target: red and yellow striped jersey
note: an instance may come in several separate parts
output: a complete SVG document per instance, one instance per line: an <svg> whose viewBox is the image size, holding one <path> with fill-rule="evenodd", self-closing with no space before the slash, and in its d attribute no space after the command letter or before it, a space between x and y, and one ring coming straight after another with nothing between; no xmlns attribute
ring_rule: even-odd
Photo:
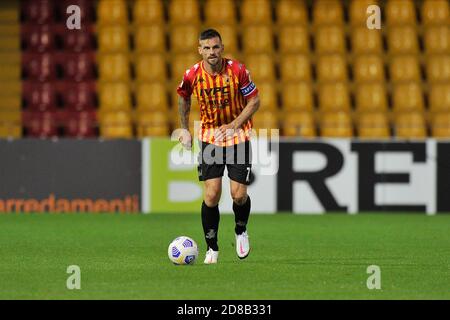
<svg viewBox="0 0 450 320"><path fill-rule="evenodd" d="M224 124L228 124L238 117L247 104L247 99L258 94L258 90L250 77L250 74L244 65L235 60L223 58L222 65L222 70L216 75L212 75L207 72L203 65L203 61L199 62L185 72L182 82L177 89L177 93L185 99L189 98L193 94L197 98L200 109L201 127L199 133L199 140L221 146L228 146L247 141L249 140L252 127L252 123L251 119L247 120L242 126L241 130L237 130L234 136L222 141L215 141L214 136L214 130Z"/></svg>

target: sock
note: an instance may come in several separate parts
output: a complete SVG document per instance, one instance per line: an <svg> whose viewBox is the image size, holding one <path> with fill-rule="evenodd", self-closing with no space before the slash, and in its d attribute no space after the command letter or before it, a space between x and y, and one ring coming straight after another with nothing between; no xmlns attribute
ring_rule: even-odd
<svg viewBox="0 0 450 320"><path fill-rule="evenodd" d="M240 206L233 202L233 209L235 216L235 222L236 224L235 229L235 233L239 235L246 231L246 226L249 218L251 206L251 201L249 196L247 196L247 200L244 204Z"/></svg>
<svg viewBox="0 0 450 320"><path fill-rule="evenodd" d="M215 251L218 251L217 237L220 218L220 215L218 205L214 207L208 207L203 200L201 212L202 222L205 238L208 247Z"/></svg>

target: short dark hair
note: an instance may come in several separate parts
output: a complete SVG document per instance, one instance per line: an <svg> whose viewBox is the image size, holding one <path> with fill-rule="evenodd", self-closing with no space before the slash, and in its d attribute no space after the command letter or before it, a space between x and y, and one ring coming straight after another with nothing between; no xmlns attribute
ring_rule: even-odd
<svg viewBox="0 0 450 320"><path fill-rule="evenodd" d="M199 40L203 40L210 39L217 37L222 41L221 37L218 31L214 29L206 29L200 33Z"/></svg>

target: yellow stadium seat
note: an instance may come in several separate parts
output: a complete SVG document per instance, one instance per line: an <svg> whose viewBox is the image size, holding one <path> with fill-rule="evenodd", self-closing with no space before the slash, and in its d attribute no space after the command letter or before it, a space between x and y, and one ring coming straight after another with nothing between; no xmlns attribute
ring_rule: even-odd
<svg viewBox="0 0 450 320"><path fill-rule="evenodd" d="M431 112L450 112L450 83L449 82L445 83L439 83L431 85L429 92L429 106Z"/></svg>
<svg viewBox="0 0 450 320"><path fill-rule="evenodd" d="M281 78L283 82L296 81L310 81L312 77L311 72L311 65L309 57L307 55L299 54L288 54L284 55L280 63L280 68Z"/></svg>
<svg viewBox="0 0 450 320"><path fill-rule="evenodd" d="M422 23L426 26L434 24L443 25L448 25L450 17L450 5L448 0L425 0L422 4L421 13L422 19Z"/></svg>
<svg viewBox="0 0 450 320"><path fill-rule="evenodd" d="M133 19L134 23L139 24L162 24L164 21L164 11L163 4L161 0L136 0L133 7Z"/></svg>
<svg viewBox="0 0 450 320"><path fill-rule="evenodd" d="M379 2L376 0L352 0L350 4L349 13L350 23L352 27L353 28L358 27L362 27L366 28L367 20L368 16L367 12L367 8L372 5L379 5Z"/></svg>
<svg viewBox="0 0 450 320"><path fill-rule="evenodd" d="M132 120L129 112L120 111L116 112L115 111L111 112L105 112L101 114L100 119L100 133L101 137L106 138L110 138L114 139L119 138L132 138L133 136Z"/></svg>
<svg viewBox="0 0 450 320"><path fill-rule="evenodd" d="M448 25L442 25L438 26L432 26L428 27L425 31L424 37L425 51L428 54L450 54L450 31Z"/></svg>
<svg viewBox="0 0 450 320"><path fill-rule="evenodd" d="M276 88L275 83L271 82L262 82L258 83L257 87L259 91L260 103L260 110L277 110L278 108L278 102Z"/></svg>
<svg viewBox="0 0 450 320"><path fill-rule="evenodd" d="M340 53L346 53L346 45L344 32L343 28L336 26L321 26L314 31L315 37L315 51L317 54Z"/></svg>
<svg viewBox="0 0 450 320"><path fill-rule="evenodd" d="M387 25L399 25L412 24L416 24L417 20L414 1L412 0L388 0L385 9L386 19Z"/></svg>
<svg viewBox="0 0 450 320"><path fill-rule="evenodd" d="M450 112L446 111L448 112L442 112L434 114L432 119L431 122L431 133L434 138L442 138L449 139L450 137Z"/></svg>
<svg viewBox="0 0 450 320"><path fill-rule="evenodd" d="M419 48L417 33L414 27L409 25L405 25L401 26L389 27L387 37L388 49L390 54L418 54Z"/></svg>
<svg viewBox="0 0 450 320"><path fill-rule="evenodd" d="M322 137L339 138L347 138L353 136L353 128L351 116L348 112L341 111L339 112L329 112L321 114L319 121L319 125Z"/></svg>
<svg viewBox="0 0 450 320"><path fill-rule="evenodd" d="M299 83L292 82L288 82L282 85L282 89L281 96L283 102L282 107L283 111L289 112L294 111L313 111L314 107L314 103L313 92L311 84L307 82L297 82Z"/></svg>
<svg viewBox="0 0 450 320"><path fill-rule="evenodd" d="M22 104L20 92L7 91L8 86L1 88L5 91L1 92L0 93L0 111L17 111L21 109L21 104Z"/></svg>
<svg viewBox="0 0 450 320"><path fill-rule="evenodd" d="M168 99L165 84L158 82L145 82L137 85L136 92L137 110L145 110L147 111L152 110L168 111Z"/></svg>
<svg viewBox="0 0 450 320"><path fill-rule="evenodd" d="M289 0L277 0L276 3L276 7L277 23L280 25L296 25L294 26L302 25L306 25L308 22L308 14L306 6L304 0L295 1Z"/></svg>
<svg viewBox="0 0 450 320"><path fill-rule="evenodd" d="M387 112L388 108L387 95L386 89L383 82L369 82L367 83L361 83L356 86L355 93L355 98L356 110L358 113L367 112L379 112L377 111Z"/></svg>
<svg viewBox="0 0 450 320"><path fill-rule="evenodd" d="M399 55L391 58L389 65L390 78L392 83L408 81L421 81L421 73L419 63L417 56L413 55Z"/></svg>
<svg viewBox="0 0 450 320"><path fill-rule="evenodd" d="M422 91L420 84L415 82L409 83L401 83L394 86L392 97L393 103L393 111L397 113L399 112L414 111L418 111L422 112L424 109L424 99Z"/></svg>
<svg viewBox="0 0 450 320"><path fill-rule="evenodd" d="M230 24L216 24L212 24L207 27L210 27L216 30L220 33L222 39L222 43L224 46L224 55L225 55L229 53L233 53L233 54L239 51L238 48L238 40L237 31L235 26Z"/></svg>
<svg viewBox="0 0 450 320"><path fill-rule="evenodd" d="M197 52L199 43L198 36L198 27L191 24L186 24L184 25L177 25L172 27L170 33L170 43L171 51L175 53L180 53L187 52L185 53Z"/></svg>
<svg viewBox="0 0 450 320"><path fill-rule="evenodd" d="M340 82L334 82L330 83L326 83L319 86L318 95L319 107L319 111L322 112L347 111L346 112L350 111L350 101L349 90L347 84Z"/></svg>
<svg viewBox="0 0 450 320"><path fill-rule="evenodd" d="M280 53L309 53L310 49L309 31L308 31L307 27L299 25L288 25L280 28L278 37L279 43L279 49Z"/></svg>
<svg viewBox="0 0 450 320"><path fill-rule="evenodd" d="M317 64L316 68L317 72L317 78L319 82L338 81L347 81L348 77L347 64L345 57L343 55L335 54L328 55L324 55L320 56L317 60Z"/></svg>
<svg viewBox="0 0 450 320"><path fill-rule="evenodd" d="M247 56L244 62L247 68L250 72L251 77L258 86L258 82L267 81L274 81L275 77L274 62L272 57L268 54L253 54Z"/></svg>
<svg viewBox="0 0 450 320"><path fill-rule="evenodd" d="M252 25L246 27L242 32L242 40L245 54L262 53L269 53L273 51L274 45L272 30L270 26L266 25Z"/></svg>
<svg viewBox="0 0 450 320"><path fill-rule="evenodd" d="M20 110L0 110L0 123L7 124L13 124L20 125L22 121L22 114Z"/></svg>
<svg viewBox="0 0 450 320"><path fill-rule="evenodd" d="M395 118L395 125L394 130L396 138L411 139L422 139L426 138L427 134L425 121L423 113L419 112L406 112L398 114Z"/></svg>
<svg viewBox="0 0 450 320"><path fill-rule="evenodd" d="M388 117L386 113L382 112L366 112L359 115L357 123L358 138L371 139L383 139L390 138L390 129Z"/></svg>
<svg viewBox="0 0 450 320"><path fill-rule="evenodd" d="M384 64L381 56L377 55L369 54L371 55L365 55L357 56L353 64L353 72L354 78L356 82L377 81L384 81L385 77Z"/></svg>
<svg viewBox="0 0 450 320"><path fill-rule="evenodd" d="M173 56L170 63L171 69L172 80L178 82L177 85L182 81L185 72L196 64L196 63L201 61L201 56L195 53L188 53L186 54L178 54Z"/></svg>
<svg viewBox="0 0 450 320"><path fill-rule="evenodd" d="M256 129L278 129L279 127L279 119L278 112L274 111L266 110L267 111L259 110L252 117L253 127Z"/></svg>
<svg viewBox="0 0 450 320"><path fill-rule="evenodd" d="M113 54L105 54L99 56L99 65L98 63L99 71L99 77L101 81L130 81L130 67L128 57L126 54L115 53Z"/></svg>
<svg viewBox="0 0 450 320"><path fill-rule="evenodd" d="M165 52L166 48L164 27L161 25L140 25L136 28L135 35L135 50L138 52Z"/></svg>
<svg viewBox="0 0 450 320"><path fill-rule="evenodd" d="M427 78L428 82L450 82L450 55L444 55L428 55L426 63L426 70Z"/></svg>
<svg viewBox="0 0 450 320"><path fill-rule="evenodd" d="M129 37L127 27L122 25L105 25L100 28L98 33L98 37L99 51L102 52L114 52L129 51Z"/></svg>
<svg viewBox="0 0 450 320"><path fill-rule="evenodd" d="M381 54L383 50L382 36L380 31L376 29L371 30L366 27L356 27L352 29L351 34L352 52L355 54L367 54L371 53L376 54Z"/></svg>
<svg viewBox="0 0 450 320"><path fill-rule="evenodd" d="M243 0L240 7L241 21L243 25L268 24L272 24L272 14L271 5L269 0Z"/></svg>
<svg viewBox="0 0 450 320"><path fill-rule="evenodd" d="M171 24L191 24L198 25L200 22L200 11L199 4L197 0L173 0L169 2L169 18Z"/></svg>
<svg viewBox="0 0 450 320"><path fill-rule="evenodd" d="M304 112L293 111L286 115L282 123L282 132L283 136L295 136L307 138L312 138L317 136L317 132L313 113L304 111Z"/></svg>
<svg viewBox="0 0 450 320"><path fill-rule="evenodd" d="M167 79L167 73L165 57L163 54L155 53L148 54L139 54L136 58L134 66L135 70L136 78L139 81L156 81L165 82Z"/></svg>
<svg viewBox="0 0 450 320"><path fill-rule="evenodd" d="M224 25L227 24L232 25L236 23L236 14L234 2L231 0L207 0L204 7L206 23L207 25L216 24L220 24Z"/></svg>
<svg viewBox="0 0 450 320"><path fill-rule="evenodd" d="M101 110L120 110L127 111L131 109L131 96L129 87L127 83L121 82L112 82L110 83L104 83L100 85L99 94L99 106Z"/></svg>
<svg viewBox="0 0 450 320"><path fill-rule="evenodd" d="M137 136L140 138L150 136L167 136L169 129L167 115L165 112L159 111L155 111L151 112L141 112L137 113L136 126Z"/></svg>
<svg viewBox="0 0 450 320"><path fill-rule="evenodd" d="M126 1L124 0L100 0L97 11L98 21L99 24L110 24L115 25L120 24L124 25L128 23L128 17Z"/></svg>
<svg viewBox="0 0 450 320"><path fill-rule="evenodd" d="M315 26L324 25L340 25L344 23L343 14L342 2L338 0L315 0L313 3L313 23Z"/></svg>

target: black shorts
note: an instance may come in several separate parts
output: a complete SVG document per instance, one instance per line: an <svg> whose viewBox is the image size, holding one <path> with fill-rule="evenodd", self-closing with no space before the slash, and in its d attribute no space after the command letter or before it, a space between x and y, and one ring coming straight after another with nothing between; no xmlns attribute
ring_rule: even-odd
<svg viewBox="0 0 450 320"><path fill-rule="evenodd" d="M199 180L202 181L215 178L222 177L224 173L225 166L227 167L228 177L232 180L245 185L249 185L252 179L251 170L251 146L250 141L227 147L220 147L215 145L200 141L201 145L201 151L198 157L199 164L198 169Z"/></svg>

